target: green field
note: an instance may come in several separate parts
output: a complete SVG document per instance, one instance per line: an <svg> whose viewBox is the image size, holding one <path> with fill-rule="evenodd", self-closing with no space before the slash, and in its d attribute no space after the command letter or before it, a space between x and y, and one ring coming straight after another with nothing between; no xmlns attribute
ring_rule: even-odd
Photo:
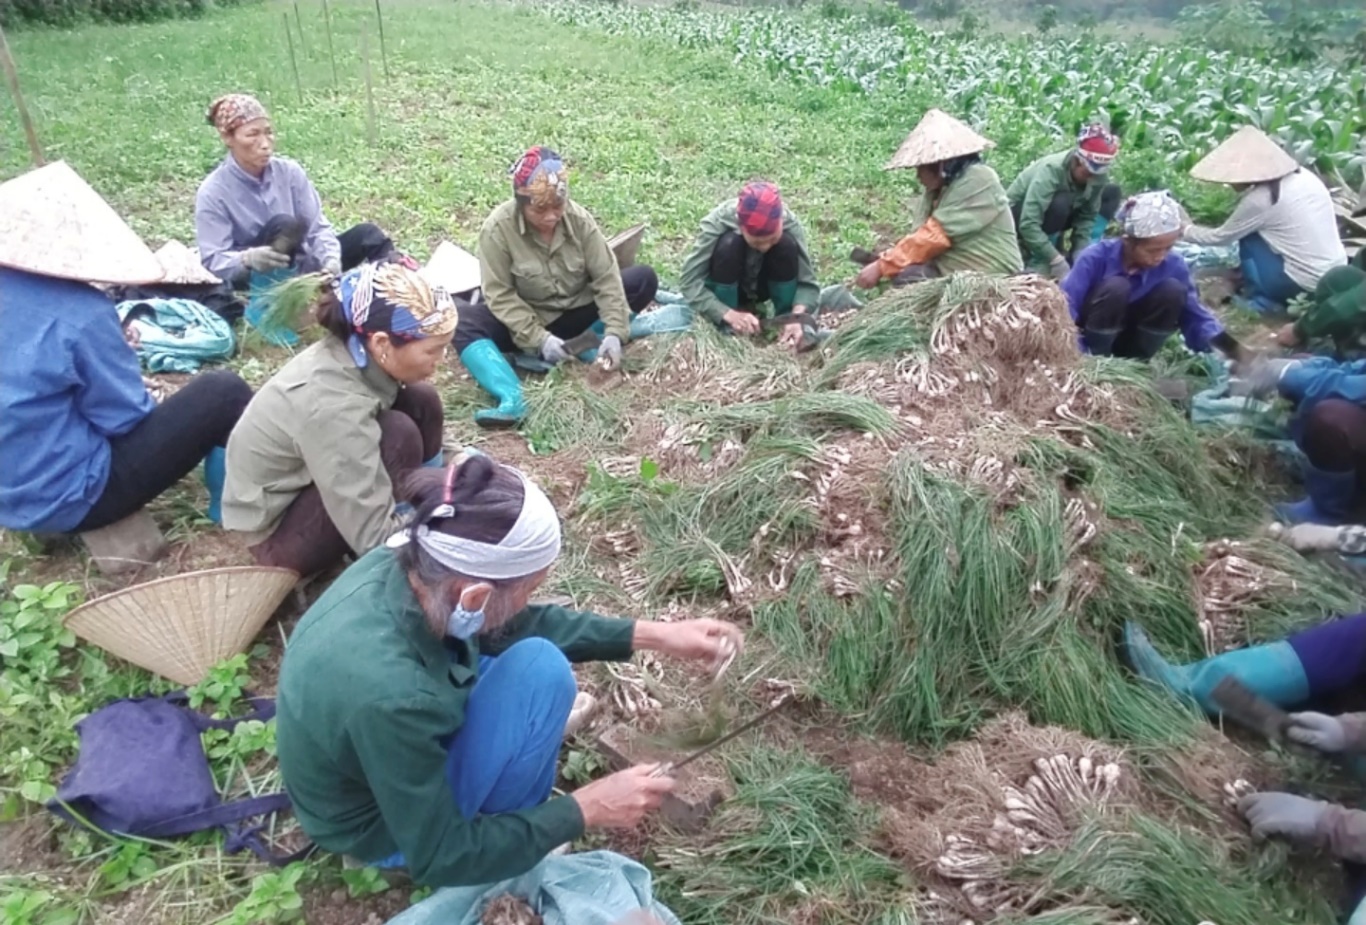
<svg viewBox="0 0 1366 925"><path fill-rule="evenodd" d="M1259 538L1265 459L1237 437L1199 435L1155 395L1145 370L1051 354L1077 424L1060 426L1052 403L974 398L909 406L894 394L899 375L966 376L980 357L939 353L932 341L972 307L1047 296L980 280L887 297L848 322L825 355L799 360L706 333L631 346L623 382L565 369L527 385L532 412L521 434L482 435L469 418L484 399L456 368L442 373L450 445L475 444L541 478L567 518L568 548L547 589L596 610L648 618L716 614L748 625L752 648L728 678L726 713L744 716L790 686L805 703L758 740L725 751L733 794L701 835L659 828L606 843L651 865L663 899L690 925L956 925L967 920L1058 925L1257 925L1332 921L1331 866L1277 845L1254 845L1223 804L1223 784L1285 782L1332 797L1347 786L1314 761L1223 738L1201 719L1136 684L1112 653L1123 620L1140 618L1168 650L1190 658L1201 650L1196 617L1223 601L1226 641L1266 638L1353 606L1359 595L1341 577ZM220 92L255 91L273 112L281 152L305 164L335 226L374 220L420 259L444 238L472 249L482 217L508 194L506 168L530 144L551 144L570 161L572 191L608 231L648 222L642 257L672 281L699 218L751 176L773 178L810 229L822 281L847 280L849 248L901 233L915 178L880 167L928 105L972 117L1000 146L988 158L1007 179L1032 158L1067 145L1077 123L1102 105L1126 128L1120 182L1177 189L1198 218L1218 216L1228 194L1192 183L1183 171L1233 125L1255 118L1330 175L1359 179L1366 76L1325 66L1279 67L1194 49L938 35L886 18L584 3L521 5L389 0L383 7L383 59L373 3L333 1L329 36L320 2L268 2L187 22L14 32L9 39L47 157L69 160L154 247L170 237L193 243L193 191L223 153L203 110ZM161 684L70 638L58 620L76 602L111 588L75 548L44 552L24 537L1 537L0 559L0 920L13 924L380 922L421 894L323 856L278 873L220 850L218 836L167 844L112 838L50 822L40 807L75 755L74 721L104 701ZM991 771L1023 788L1035 757L1086 753L1124 768L1115 800L1077 807L1046 851L1001 862L985 880L995 897L979 915L944 871L944 839L992 817L963 822ZM664 725L716 703L699 679L652 664L581 678L608 702L623 688L655 697L640 722ZM203 493L193 477L153 508L175 545L160 574L239 560L199 514ZM243 689L269 692L295 603L249 655L224 666L195 693L206 709L232 712ZM221 785L232 792L278 788L270 725L207 743ZM12 106L0 109L0 178L25 171L29 156ZM288 356L250 341L234 367L258 383ZM567 749L567 787L601 771L585 738ZM1196 369L1173 350L1167 366Z"/></svg>

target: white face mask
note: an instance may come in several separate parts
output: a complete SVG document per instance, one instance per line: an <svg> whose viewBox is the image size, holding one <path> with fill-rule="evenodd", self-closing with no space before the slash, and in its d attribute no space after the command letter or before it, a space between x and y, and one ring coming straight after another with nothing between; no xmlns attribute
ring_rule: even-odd
<svg viewBox="0 0 1366 925"><path fill-rule="evenodd" d="M482 609L473 611L465 609L462 602L457 602L455 609L449 615L446 628L446 635L457 639L466 640L477 634L483 626L485 621L485 613Z"/></svg>

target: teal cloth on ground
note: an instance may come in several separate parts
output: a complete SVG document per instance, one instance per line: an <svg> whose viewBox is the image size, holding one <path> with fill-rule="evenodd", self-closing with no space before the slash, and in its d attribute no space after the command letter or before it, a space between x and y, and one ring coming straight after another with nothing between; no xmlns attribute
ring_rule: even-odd
<svg viewBox="0 0 1366 925"><path fill-rule="evenodd" d="M251 326L258 330L272 303L272 291L274 287L294 277L299 272L293 267L286 267L266 272L251 271L249 279L248 301L243 315ZM261 332L267 341L277 346L295 346L299 341L298 334L292 330Z"/></svg>
<svg viewBox="0 0 1366 925"><path fill-rule="evenodd" d="M1240 263L1240 253L1237 245L1215 246L1208 246L1179 241L1172 250L1181 256L1192 270L1215 268L1225 269L1238 267Z"/></svg>
<svg viewBox="0 0 1366 925"><path fill-rule="evenodd" d="M141 339L136 351L146 370L155 373L194 373L205 363L230 359L235 349L235 340L231 327L223 318L200 303L189 299L146 299L119 303L116 308L121 323L127 324L130 314Z"/></svg>
<svg viewBox="0 0 1366 925"><path fill-rule="evenodd" d="M644 909L665 925L681 925L680 920L668 909L653 899L651 872L632 859L602 850L561 856L548 856L525 875L490 885L444 888L390 920L387 925L480 925L482 910L489 900L508 894L524 900L542 917L544 925L613 925L628 913Z"/></svg>

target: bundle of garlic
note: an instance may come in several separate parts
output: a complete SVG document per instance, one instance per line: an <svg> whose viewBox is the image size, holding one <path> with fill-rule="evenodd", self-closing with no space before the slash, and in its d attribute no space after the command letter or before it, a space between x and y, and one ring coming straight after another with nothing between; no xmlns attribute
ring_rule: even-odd
<svg viewBox="0 0 1366 925"><path fill-rule="evenodd" d="M521 899L511 894L504 894L489 901L482 910L480 920L481 925L542 925L543 919L531 906Z"/></svg>
<svg viewBox="0 0 1366 925"><path fill-rule="evenodd" d="M662 664L650 653L642 653L637 661L620 663L603 663L613 680L609 683L611 701L614 707L625 720L637 720L658 714L661 708L660 701L651 694L650 686L662 679Z"/></svg>

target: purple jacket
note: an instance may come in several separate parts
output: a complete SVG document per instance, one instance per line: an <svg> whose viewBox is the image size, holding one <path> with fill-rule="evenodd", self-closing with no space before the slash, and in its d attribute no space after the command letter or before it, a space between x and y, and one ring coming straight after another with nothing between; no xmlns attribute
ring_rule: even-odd
<svg viewBox="0 0 1366 925"><path fill-rule="evenodd" d="M1130 301L1137 301L1167 279L1175 279L1185 287L1187 294L1186 302L1179 320L1179 326L1186 345L1195 352L1208 352L1211 348L1211 340L1225 330L1219 320L1202 304L1184 259L1175 252L1170 253L1161 264L1149 270L1126 274L1122 265L1121 238L1109 238L1091 245L1081 252L1071 270L1060 285L1068 300L1070 313L1074 321L1080 323L1081 310L1090 291L1104 279L1125 274L1131 285Z"/></svg>

